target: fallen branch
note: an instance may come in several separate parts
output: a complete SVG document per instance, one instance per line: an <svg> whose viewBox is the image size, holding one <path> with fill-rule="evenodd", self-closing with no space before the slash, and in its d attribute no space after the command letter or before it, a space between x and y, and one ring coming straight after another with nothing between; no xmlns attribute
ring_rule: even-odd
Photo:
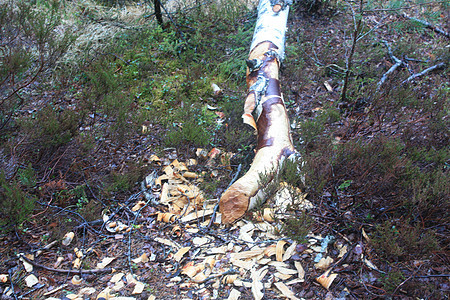
<svg viewBox="0 0 450 300"><path fill-rule="evenodd" d="M389 55L391 58L395 63L386 73L384 73L380 80L377 84L377 91L379 90L381 86L386 80L389 74L393 73L397 68L404 64L404 62L396 57L393 53L391 48L387 41L383 41L386 46L388 50Z"/></svg>
<svg viewBox="0 0 450 300"><path fill-rule="evenodd" d="M434 70L442 68L446 66L446 64L442 62L426 69L419 73L412 75L402 82L403 85L405 83L411 81L418 77L425 75L425 74L430 72Z"/></svg>
<svg viewBox="0 0 450 300"><path fill-rule="evenodd" d="M103 273L107 273L112 272L112 268L97 269L87 270L81 270L83 269L77 270L75 269L69 270L52 268L38 263L34 261L29 259L25 256L23 255L18 256L28 263L34 266L35 267L44 269L50 271L54 272L72 274L70 273L81 274L86 274Z"/></svg>
<svg viewBox="0 0 450 300"><path fill-rule="evenodd" d="M281 91L279 80L279 72L280 62L284 56L285 33L289 8L285 3L289 1L261 0L258 6L258 17L247 63L247 80L248 92L244 107L243 121L257 130L257 148L254 160L248 172L229 187L221 197L219 205L222 216L221 222L225 224L233 222L243 216L246 212L257 204L259 197L264 195L264 187L272 181L281 167L283 160L295 153L290 134L290 126ZM259 179L264 174L264 180Z"/></svg>
<svg viewBox="0 0 450 300"><path fill-rule="evenodd" d="M420 23L426 27L434 31L447 37L448 38L450 37L450 33L447 32L437 27L426 21L418 19L417 18L408 16L406 13L403 13L403 16L408 19Z"/></svg>

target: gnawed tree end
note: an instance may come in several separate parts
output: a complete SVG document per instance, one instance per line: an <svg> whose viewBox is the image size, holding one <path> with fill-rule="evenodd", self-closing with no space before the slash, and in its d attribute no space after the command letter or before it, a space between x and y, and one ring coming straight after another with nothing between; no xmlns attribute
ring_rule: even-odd
<svg viewBox="0 0 450 300"><path fill-rule="evenodd" d="M284 47L286 26L289 7L287 6L285 1L261 0L258 7L258 18L249 56L247 63L247 80L248 92L244 107L243 121L257 130L257 145L256 154L249 171L226 190L220 200L220 209L223 224L231 223L243 216L245 212L254 207L259 199L264 196L264 187L272 181L281 167L284 159L294 154L295 152L290 133L290 124L279 82L279 74L280 62L284 56Z"/></svg>

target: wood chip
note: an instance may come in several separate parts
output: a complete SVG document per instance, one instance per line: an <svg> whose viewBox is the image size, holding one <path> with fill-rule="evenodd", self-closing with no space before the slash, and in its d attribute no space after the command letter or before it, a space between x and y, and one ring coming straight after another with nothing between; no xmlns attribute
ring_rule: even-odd
<svg viewBox="0 0 450 300"><path fill-rule="evenodd" d="M295 294L282 282L276 282L275 285L281 292L284 296L292 300L299 300L299 298L295 297Z"/></svg>
<svg viewBox="0 0 450 300"><path fill-rule="evenodd" d="M298 274L298 278L303 281L304 281L305 273L304 269L301 264L300 262L296 261L295 260L294 264L297 270Z"/></svg>
<svg viewBox="0 0 450 300"><path fill-rule="evenodd" d="M192 247L184 247L180 249L176 252L178 253L175 253L173 257L175 261L179 262L182 258L191 248Z"/></svg>
<svg viewBox="0 0 450 300"><path fill-rule="evenodd" d="M138 201L133 207L131 210L134 212L135 212L141 209L145 206L146 202L144 201Z"/></svg>
<svg viewBox="0 0 450 300"><path fill-rule="evenodd" d="M81 265L81 261L80 258L76 258L72 263L73 264L73 268L78 269L80 269Z"/></svg>
<svg viewBox="0 0 450 300"><path fill-rule="evenodd" d="M113 291L117 292L121 290L125 287L125 283L123 281L119 281L117 282L116 282L112 288Z"/></svg>
<svg viewBox="0 0 450 300"><path fill-rule="evenodd" d="M268 257L269 257L276 254L276 247L277 245L275 244L273 244L269 246L264 250L264 255Z"/></svg>
<svg viewBox="0 0 450 300"><path fill-rule="evenodd" d="M195 211L181 218L180 221L185 223L193 221L213 214L214 210L212 209L205 209L207 210L203 210Z"/></svg>
<svg viewBox="0 0 450 300"><path fill-rule="evenodd" d="M298 274L298 271L292 269L279 266L276 267L276 268L278 272L282 273L283 274L287 274L291 275Z"/></svg>
<svg viewBox="0 0 450 300"><path fill-rule="evenodd" d="M230 261L234 266L245 269L245 270L249 270L254 266L255 262L251 261L252 260L245 261L237 259L232 259L234 260L230 260Z"/></svg>
<svg viewBox="0 0 450 300"><path fill-rule="evenodd" d="M115 283L119 281L123 278L124 275L125 274L121 272L121 273L114 274L110 280L110 282Z"/></svg>
<svg viewBox="0 0 450 300"><path fill-rule="evenodd" d="M297 244L298 243L294 241L286 250L284 254L283 255L282 261L286 261L286 260L290 259L295 252Z"/></svg>
<svg viewBox="0 0 450 300"><path fill-rule="evenodd" d="M328 92L332 93L330 92L333 92L333 88L332 87L328 81L324 81L324 85L328 91Z"/></svg>
<svg viewBox="0 0 450 300"><path fill-rule="evenodd" d="M284 283L287 285L290 285L299 283L303 283L304 281L304 280L297 278L295 279L293 279Z"/></svg>
<svg viewBox="0 0 450 300"><path fill-rule="evenodd" d="M103 269L108 265L114 260L117 258L107 257L105 257L105 259L104 257L100 263L97 263L97 268L99 269Z"/></svg>
<svg viewBox="0 0 450 300"><path fill-rule="evenodd" d="M254 298L256 300L261 300L264 296L264 291L263 293L264 286L260 278L260 271L255 269L252 269L251 271L251 275L250 276L252 280L251 286L251 290Z"/></svg>
<svg viewBox="0 0 450 300"><path fill-rule="evenodd" d="M71 283L74 285L80 285L82 282L82 280L80 276L78 275L74 275L71 280Z"/></svg>
<svg viewBox="0 0 450 300"><path fill-rule="evenodd" d="M26 271L27 272L29 273L33 271L33 265L32 265L24 260L23 259L19 259L21 260Z"/></svg>
<svg viewBox="0 0 450 300"><path fill-rule="evenodd" d="M195 237L192 241L194 245L199 246L205 245L206 244L210 242L211 240L210 238L206 237Z"/></svg>
<svg viewBox="0 0 450 300"><path fill-rule="evenodd" d="M181 274L187 275L188 277L192 278L200 272L204 270L205 266L202 264L192 265L193 261L182 268Z"/></svg>
<svg viewBox="0 0 450 300"><path fill-rule="evenodd" d="M227 246L222 246L220 247L214 247L210 249L207 250L207 253L210 254L225 254L227 250Z"/></svg>
<svg viewBox="0 0 450 300"><path fill-rule="evenodd" d="M181 248L181 246L176 243L164 238L156 237L154 240L160 243L177 249L177 250Z"/></svg>
<svg viewBox="0 0 450 300"><path fill-rule="evenodd" d="M89 295L94 294L96 290L94 289L96 288L89 287L85 287L87 288L82 288L78 293L78 295Z"/></svg>
<svg viewBox="0 0 450 300"><path fill-rule="evenodd" d="M62 240L62 244L65 246L68 246L72 241L75 235L74 232L69 232L65 234Z"/></svg>
<svg viewBox="0 0 450 300"><path fill-rule="evenodd" d="M57 292L66 287L67 287L68 284L64 284L58 287L43 294L45 296L47 296Z"/></svg>
<svg viewBox="0 0 450 300"><path fill-rule="evenodd" d="M37 277L35 275L31 274L26 277L25 276L25 281L26 285L30 288L37 284L39 281Z"/></svg>
<svg viewBox="0 0 450 300"><path fill-rule="evenodd" d="M284 281L285 280L286 280L292 277L292 275L287 274L283 274L279 272L275 272L277 273L274 273L274 276L279 279Z"/></svg>
<svg viewBox="0 0 450 300"><path fill-rule="evenodd" d="M145 283L139 282L141 281L136 281L136 283L132 292L133 295L137 294L141 294L143 291L145 287Z"/></svg>
<svg viewBox="0 0 450 300"><path fill-rule="evenodd" d="M333 273L334 274L330 274L331 270L329 270L320 276L316 278L316 281L320 283L322 286L328 290L334 280L337 276L337 274Z"/></svg>
<svg viewBox="0 0 450 300"><path fill-rule="evenodd" d="M237 290L233 288L230 293L227 299L228 300L237 300L240 298L241 294L242 293Z"/></svg>
<svg viewBox="0 0 450 300"><path fill-rule="evenodd" d="M276 249L276 260L281 262L282 260L283 262L284 246L286 243L287 245L287 242L283 240L281 240L277 242Z"/></svg>
<svg viewBox="0 0 450 300"><path fill-rule="evenodd" d="M330 266L332 262L333 264L333 260L332 258L328 256L327 258L322 258L318 263L314 264L315 268L322 270L324 270L328 269L329 265Z"/></svg>
<svg viewBox="0 0 450 300"><path fill-rule="evenodd" d="M254 248L253 250L245 251L237 253L232 253L230 254L230 258L231 260L236 259L244 259L253 258L257 256L264 255L265 248Z"/></svg>
<svg viewBox="0 0 450 300"><path fill-rule="evenodd" d="M132 260L133 262L137 264L138 263L145 263L149 261L149 259L146 253L144 252L142 255Z"/></svg>

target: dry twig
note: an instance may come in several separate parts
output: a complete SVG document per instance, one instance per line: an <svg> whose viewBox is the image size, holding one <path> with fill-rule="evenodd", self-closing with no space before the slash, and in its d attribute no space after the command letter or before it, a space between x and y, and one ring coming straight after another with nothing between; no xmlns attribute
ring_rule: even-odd
<svg viewBox="0 0 450 300"><path fill-rule="evenodd" d="M70 273L83 274L106 273L111 272L112 272L112 268L94 269L88 270L84 270L80 269L80 270L73 269L69 270L52 268L38 263L34 261L29 259L25 256L24 255L20 255L20 259L21 258L25 261L38 268L41 268L50 271L54 272L72 274Z"/></svg>

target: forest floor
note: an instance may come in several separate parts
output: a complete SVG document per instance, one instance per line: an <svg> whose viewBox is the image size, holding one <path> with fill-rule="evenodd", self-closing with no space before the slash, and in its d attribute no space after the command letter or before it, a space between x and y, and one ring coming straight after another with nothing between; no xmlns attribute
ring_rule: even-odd
<svg viewBox="0 0 450 300"><path fill-rule="evenodd" d="M282 67L280 80L291 122L293 140L302 158L301 173L285 174L265 204L231 226L221 225L216 205L224 189L249 167L256 142L250 129L242 127L240 118L245 92L245 59L256 15L254 10L242 15L238 10L226 16L203 14L204 20L195 19L187 12L174 13L163 30L152 30L135 39L119 38L113 48L97 49L96 56L75 76L61 71L58 84L45 84L45 78L39 79L40 88L28 89L30 100L17 114L2 139L0 188L2 204L15 199L24 207L28 196L36 202L28 215L16 225L21 208L0 211L5 222L0 235L0 299L205 299L448 299L450 291L449 222L449 36L449 8L437 0L436 4L387 9L368 7L358 16L358 5L325 5L312 12L296 4L290 13L285 60ZM124 22L95 17L97 13L86 8L79 13L97 25L123 27ZM410 19L402 13L424 20L427 12L435 15L434 28ZM72 109L78 121L73 134L70 114L63 113ZM217 83L223 90L215 95L210 83ZM342 91L346 75L349 79L345 98ZM61 124L53 132L52 115ZM434 69L411 78L433 65ZM67 141L54 140L68 134ZM360 17L363 25L355 31ZM231 26L228 18L236 18Z"/></svg>

